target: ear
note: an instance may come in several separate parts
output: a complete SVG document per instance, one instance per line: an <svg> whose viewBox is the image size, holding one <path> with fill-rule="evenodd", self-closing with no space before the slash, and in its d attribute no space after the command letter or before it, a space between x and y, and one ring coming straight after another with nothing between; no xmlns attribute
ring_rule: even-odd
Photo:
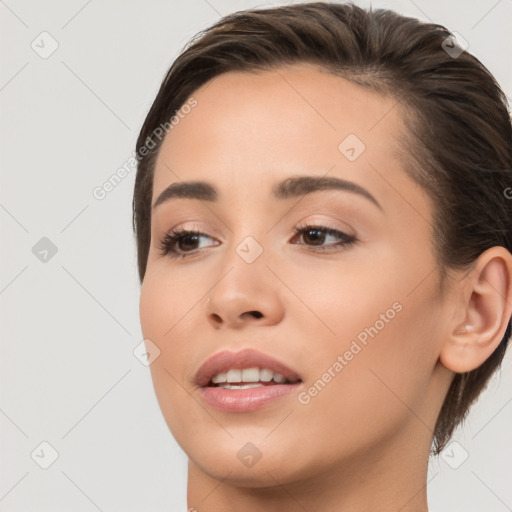
<svg viewBox="0 0 512 512"><path fill-rule="evenodd" d="M457 373L468 372L477 368L484 363L498 346L504 335L512 314L512 255L505 248L496 246L484 251L476 261L474 267L461 283L461 289L460 302L457 306L459 313L450 326L448 337L441 348L440 361L445 367Z"/></svg>

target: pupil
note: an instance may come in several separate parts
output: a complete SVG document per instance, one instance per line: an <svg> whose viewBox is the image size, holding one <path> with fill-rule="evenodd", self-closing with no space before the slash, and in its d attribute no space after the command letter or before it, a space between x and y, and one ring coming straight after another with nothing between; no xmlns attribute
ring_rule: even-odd
<svg viewBox="0 0 512 512"><path fill-rule="evenodd" d="M180 249L181 250L194 250L199 238L198 235L186 235L180 239L178 244ZM186 242L188 241L189 243Z"/></svg>
<svg viewBox="0 0 512 512"><path fill-rule="evenodd" d="M325 233L319 230L315 229L310 229L304 233L305 238L310 240L308 241L313 245L320 245L324 242L325 238ZM305 240L306 242L309 240Z"/></svg>

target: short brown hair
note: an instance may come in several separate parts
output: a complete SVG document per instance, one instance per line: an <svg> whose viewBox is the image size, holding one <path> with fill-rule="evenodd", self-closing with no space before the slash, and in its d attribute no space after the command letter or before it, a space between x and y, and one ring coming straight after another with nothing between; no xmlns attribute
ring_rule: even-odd
<svg viewBox="0 0 512 512"><path fill-rule="evenodd" d="M365 10L350 4L330 4L318 2L266 9L242 11L226 16L194 38L174 62L167 73L145 120L136 144L137 154L145 147L157 127L169 122L194 91L216 76L231 71L259 71L296 63L312 63L346 79L395 98L401 105L410 134L404 145L412 178L425 189L435 204L433 245L441 274L448 268L467 269L482 252L493 246L501 246L511 251L512 202L505 193L511 181L512 131L506 96L488 70L473 56L466 51L456 56L445 51L447 40L453 46L452 34L442 26L402 16L390 10ZM510 321L504 338L490 357L478 369L462 374L456 374L445 399L434 432L433 453L440 452L502 361L511 331ZM139 161L133 200L133 225L137 239L139 276L142 283L145 274L150 242L151 203L154 167L161 143L160 139Z"/></svg>

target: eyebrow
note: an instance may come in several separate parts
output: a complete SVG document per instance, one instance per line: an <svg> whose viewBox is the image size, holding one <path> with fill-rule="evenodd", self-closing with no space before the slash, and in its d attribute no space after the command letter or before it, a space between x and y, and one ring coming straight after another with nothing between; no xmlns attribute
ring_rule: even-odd
<svg viewBox="0 0 512 512"><path fill-rule="evenodd" d="M327 190L341 190L357 194L367 199L382 210L381 206L374 196L364 188L357 184L343 179L332 177L300 176L289 178L278 184L273 189L272 194L275 199L286 199L298 197L318 191ZM214 186L207 182L201 181L184 182L174 183L168 186L158 197L152 207L154 209L161 204L175 198L187 198L214 202L217 198L217 192Z"/></svg>

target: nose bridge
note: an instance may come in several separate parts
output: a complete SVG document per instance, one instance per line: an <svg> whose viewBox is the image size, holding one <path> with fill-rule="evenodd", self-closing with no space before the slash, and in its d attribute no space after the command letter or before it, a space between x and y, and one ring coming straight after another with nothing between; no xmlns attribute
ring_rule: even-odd
<svg viewBox="0 0 512 512"><path fill-rule="evenodd" d="M268 229L265 225L264 219L261 218L261 212L256 212L251 209L254 204L248 197L243 204L237 204L237 214L236 218L232 224L232 229L229 234L226 251L223 255L223 265L226 271L231 268L234 267L230 274L236 271L242 274L255 273L264 274L268 272L264 264L268 258L268 237L266 232Z"/></svg>
<svg viewBox="0 0 512 512"><path fill-rule="evenodd" d="M267 255L262 243L258 242L252 235L246 235L241 241L232 243L223 256L220 273L222 276L209 292L206 310L209 318L215 326L226 325L239 325L249 321L257 321L261 323L274 323L280 320L284 313L278 285L266 265Z"/></svg>
<svg viewBox="0 0 512 512"><path fill-rule="evenodd" d="M240 242L231 243L223 256L221 265L222 269L220 273L223 277L213 289L211 295L216 291L218 294L223 293L229 293L235 296L245 296L249 299L254 297L265 286L262 286L267 280L266 276L269 272L265 264L266 260L266 252L263 246L253 236L249 235L244 237Z"/></svg>

